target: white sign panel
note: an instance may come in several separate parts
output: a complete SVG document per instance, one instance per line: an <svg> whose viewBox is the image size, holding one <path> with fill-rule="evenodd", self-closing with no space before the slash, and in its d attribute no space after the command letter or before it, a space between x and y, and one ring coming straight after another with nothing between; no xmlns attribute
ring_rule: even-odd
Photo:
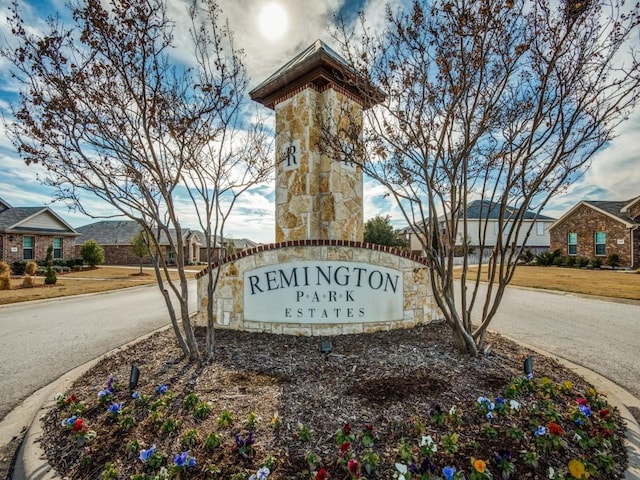
<svg viewBox="0 0 640 480"><path fill-rule="evenodd" d="M625 244L625 240L623 239L617 239L617 244L619 245L623 245Z"/></svg>
<svg viewBox="0 0 640 480"><path fill-rule="evenodd" d="M289 263L266 266L244 272L244 318L249 321L283 323L318 323L323 324L375 322L403 320L403 273L398 270L370 264L355 262L327 261L299 261Z"/></svg>

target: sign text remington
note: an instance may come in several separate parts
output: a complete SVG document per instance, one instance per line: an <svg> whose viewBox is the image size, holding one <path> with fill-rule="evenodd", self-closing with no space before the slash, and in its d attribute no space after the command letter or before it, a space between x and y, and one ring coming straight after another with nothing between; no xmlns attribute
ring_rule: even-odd
<svg viewBox="0 0 640 480"><path fill-rule="evenodd" d="M355 262L333 261L299 261L261 267L244 272L244 319L251 321L294 323L329 323L374 322L396 320L403 320L403 277L401 271L390 268Z"/></svg>

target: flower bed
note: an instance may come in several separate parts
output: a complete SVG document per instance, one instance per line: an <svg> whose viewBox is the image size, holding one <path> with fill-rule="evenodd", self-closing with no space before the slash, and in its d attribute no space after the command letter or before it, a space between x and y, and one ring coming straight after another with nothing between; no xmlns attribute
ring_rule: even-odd
<svg viewBox="0 0 640 480"><path fill-rule="evenodd" d="M70 478L120 478L267 479L422 479L621 478L627 462L623 442L624 430L618 412L581 379L547 358L536 356L496 336L491 336L493 354L474 360L454 350L446 326L434 325L408 330L331 338L335 350L326 360L319 351L320 339L225 331L218 332L215 364L197 367L181 359L169 332L164 332L105 361L81 378L46 416L43 445L53 466ZM131 393L127 386L130 363L137 363L141 372L139 386ZM528 379L521 373L524 359L531 354L535 362L534 376Z"/></svg>

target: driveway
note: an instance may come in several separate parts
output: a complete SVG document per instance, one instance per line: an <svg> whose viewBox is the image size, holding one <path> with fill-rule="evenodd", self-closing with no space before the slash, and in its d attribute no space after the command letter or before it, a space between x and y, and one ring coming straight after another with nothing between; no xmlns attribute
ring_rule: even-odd
<svg viewBox="0 0 640 480"><path fill-rule="evenodd" d="M162 296L157 286L153 285L98 294L86 295L0 306L0 377L2 381L0 392L0 419L25 398L43 386L48 384L70 370L140 336L169 323L168 313ZM190 288L190 302L194 310L196 303L195 280Z"/></svg>

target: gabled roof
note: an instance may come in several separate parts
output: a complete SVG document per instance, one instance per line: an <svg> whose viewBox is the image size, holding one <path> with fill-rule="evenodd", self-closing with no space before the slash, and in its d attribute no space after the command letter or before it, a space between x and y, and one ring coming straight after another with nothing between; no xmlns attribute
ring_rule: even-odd
<svg viewBox="0 0 640 480"><path fill-rule="evenodd" d="M356 75L343 57L342 57L321 40L316 40L314 43L298 54L256 87L249 94L251 99L260 103L269 108L273 109L277 100L294 90L310 83L320 86L331 84L336 84L350 92L365 103L367 107L379 102L384 98L384 93L371 85L366 87L367 93L363 96L360 89L347 79Z"/></svg>
<svg viewBox="0 0 640 480"><path fill-rule="evenodd" d="M10 204L2 199L1 197L0 200L0 211L7 210L5 209L12 208Z"/></svg>
<svg viewBox="0 0 640 480"><path fill-rule="evenodd" d="M638 224L626 213L630 207L640 199L640 196L634 199L623 201L591 201L583 200L576 204L557 220L550 228L554 228L559 225L573 214L580 206L585 206L608 216L624 224L628 228L632 228Z"/></svg>
<svg viewBox="0 0 640 480"><path fill-rule="evenodd" d="M141 226L135 220L104 220L76 228L82 237L78 239L79 243L92 239L101 245L130 245L133 237L141 230ZM189 239L195 233L199 241L199 232L192 231L185 227L182 231L182 239ZM160 245L169 245L169 240L163 231L159 241ZM171 229L170 234L175 240L175 230Z"/></svg>
<svg viewBox="0 0 640 480"><path fill-rule="evenodd" d="M50 234L77 235L79 233L49 207L10 207L0 212L0 231L7 233L37 233ZM49 216L54 218L51 226L47 227L39 226L35 221L40 216ZM56 224L60 226L52 226Z"/></svg>
<svg viewBox="0 0 640 480"><path fill-rule="evenodd" d="M636 205L639 205L640 207L640 196L630 200L621 210L622 213L626 213L629 209Z"/></svg>

